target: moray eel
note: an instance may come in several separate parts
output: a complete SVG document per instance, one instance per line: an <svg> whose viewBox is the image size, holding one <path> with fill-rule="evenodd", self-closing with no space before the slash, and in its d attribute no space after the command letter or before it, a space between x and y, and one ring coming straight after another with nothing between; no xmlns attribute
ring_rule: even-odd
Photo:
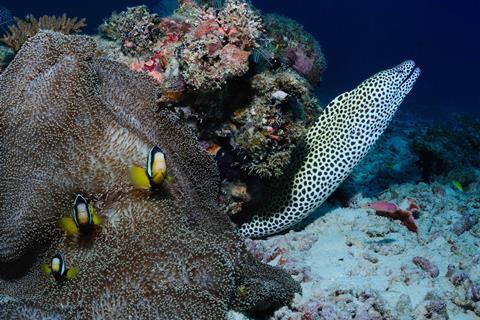
<svg viewBox="0 0 480 320"><path fill-rule="evenodd" d="M293 163L292 167L297 168L282 182L276 182L271 189L272 196L269 204L260 208L252 218L240 226L240 232L247 237L262 237L277 233L294 225L309 215L323 203L351 172L367 153L371 147L387 127L398 107L412 88L420 74L420 69L416 67L414 62L410 60L404 62L393 68L379 72L363 82L353 90L344 93L334 99L326 108L315 124L307 131L302 148L291 159L297 159L297 163Z"/></svg>

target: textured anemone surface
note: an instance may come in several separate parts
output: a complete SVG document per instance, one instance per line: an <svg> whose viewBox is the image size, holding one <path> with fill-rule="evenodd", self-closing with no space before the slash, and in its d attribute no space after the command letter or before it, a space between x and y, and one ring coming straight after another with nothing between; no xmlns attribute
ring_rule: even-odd
<svg viewBox="0 0 480 320"><path fill-rule="evenodd" d="M228 218L219 211L217 202L218 176L213 160L201 150L190 131L174 116L166 110L158 111L155 103L160 93L153 83L119 64L94 57L95 47L89 37L71 36L45 31L39 33L25 44L0 78L0 171L0 293L0 319L58 318L75 319L223 319L229 307L250 312L287 304L300 286L284 272L252 260ZM133 164L142 165L151 145L158 145L166 154L169 171L174 180L159 193L149 193L132 189L128 180L128 167ZM57 226L58 219L69 214L74 196L78 191L91 199L104 222L99 231L88 239L76 240L65 238ZM64 253L67 264L80 270L74 279L64 283L58 283L41 273L41 264L58 252Z"/></svg>

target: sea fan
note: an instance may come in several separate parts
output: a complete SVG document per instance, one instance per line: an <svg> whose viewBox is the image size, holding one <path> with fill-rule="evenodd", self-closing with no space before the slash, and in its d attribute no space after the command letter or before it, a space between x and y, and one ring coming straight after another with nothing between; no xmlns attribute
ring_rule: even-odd
<svg viewBox="0 0 480 320"><path fill-rule="evenodd" d="M14 17L16 24L8 27L8 31L0 40L15 51L18 51L26 41L40 30L50 30L60 32L65 34L78 33L86 26L85 18L79 20L77 17L73 18L68 18L65 13L60 17L44 15L37 20L34 16L30 15L26 16L25 20Z"/></svg>

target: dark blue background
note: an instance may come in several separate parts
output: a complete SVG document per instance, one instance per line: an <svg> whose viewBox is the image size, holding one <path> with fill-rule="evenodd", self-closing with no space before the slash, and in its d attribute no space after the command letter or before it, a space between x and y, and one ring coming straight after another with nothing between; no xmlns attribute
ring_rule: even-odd
<svg viewBox="0 0 480 320"><path fill-rule="evenodd" d="M423 74L403 107L403 111L413 111L429 117L441 117L454 112L467 112L480 115L480 0L474 0L339 0L303 0L289 1L253 0L253 4L264 12L275 12L297 20L316 37L322 46L328 62L328 69L319 90L320 100L327 102L336 95L351 88L376 71L393 66L406 59L413 58L423 70ZM127 6L144 4L155 7L160 1L129 1L125 0L103 1L62 1L46 0L42 1L0 0L0 4L10 9L14 15L22 17L29 12L36 16L44 14L61 14L65 12L71 16L87 17L88 31L93 33L100 22L114 10L121 11Z"/></svg>

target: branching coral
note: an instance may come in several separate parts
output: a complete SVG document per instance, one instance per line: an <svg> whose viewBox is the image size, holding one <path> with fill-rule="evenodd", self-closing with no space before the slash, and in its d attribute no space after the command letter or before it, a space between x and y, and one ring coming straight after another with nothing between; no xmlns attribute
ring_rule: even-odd
<svg viewBox="0 0 480 320"><path fill-rule="evenodd" d="M151 14L146 6L138 6L127 8L127 10L119 14L115 13L108 19L103 22L99 27L99 32L106 37L111 39L120 41L122 50L125 54L137 56L142 55L149 52L151 48L157 41L161 34L158 25L160 21L160 17L156 14Z"/></svg>
<svg viewBox="0 0 480 320"><path fill-rule="evenodd" d="M0 301L0 319L15 315L32 315L87 319L104 319L137 317L143 319L223 319L229 307L235 307L234 297L242 280L255 279L256 286L250 286L252 299L240 309L254 311L266 301L276 306L288 303L299 286L284 272L252 261L229 219L218 208L218 176L212 159L199 147L192 134L179 119L167 110L162 110L157 114L156 100L160 92L155 83L117 63L94 57L95 49L93 41L87 37L63 35L51 32L41 32L27 42L8 68L0 77L0 118L2 131L0 165L2 171L0 196L0 292L13 298ZM73 195L78 191L91 199L104 222L99 233L84 243L64 238L56 226L57 219L69 212ZM132 189L127 177L129 164L143 163L151 145L159 145L167 156L169 172L175 177L166 191L150 194ZM69 264L80 270L75 278L59 286L41 272L41 263L57 252L63 252ZM15 169L18 161L25 164L21 172Z"/></svg>
<svg viewBox="0 0 480 320"><path fill-rule="evenodd" d="M23 20L15 17L16 25L9 26L9 30L0 40L15 51L18 51L27 40L41 30L50 30L60 32L65 34L78 33L86 26L85 18L79 20L77 17L73 18L68 18L65 13L61 17L51 16L42 16L37 20L34 16L29 15Z"/></svg>

